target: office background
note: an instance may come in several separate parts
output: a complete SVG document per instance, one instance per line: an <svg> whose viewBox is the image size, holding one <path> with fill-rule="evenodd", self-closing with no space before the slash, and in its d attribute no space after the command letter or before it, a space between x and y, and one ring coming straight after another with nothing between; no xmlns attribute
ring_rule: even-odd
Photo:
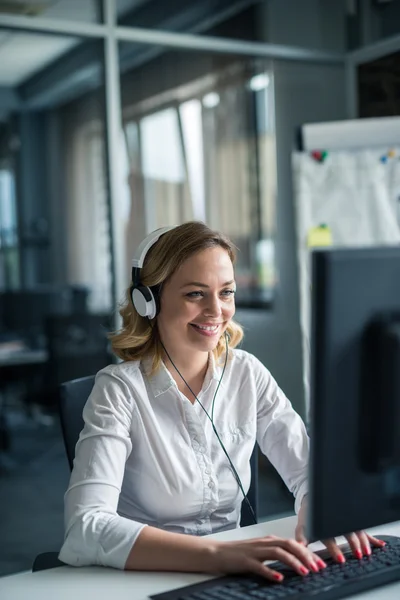
<svg viewBox="0 0 400 600"><path fill-rule="evenodd" d="M111 360L105 334L116 324L114 309L129 281L130 260L134 248L148 230L196 218L226 232L238 245L238 319L245 327L244 348L254 353L269 368L298 411L305 417L299 316L298 277L291 170L291 154L300 124L368 116L398 115L398 66L400 2L371 0L90 0L0 0L0 316L2 355L18 350L36 353L32 363L6 364L1 372L0 529L0 575L29 569L36 553L59 548L62 536L62 496L70 477L55 412L55 388L61 380L92 373ZM292 512L293 501L266 461L260 461L260 517L267 518Z"/></svg>

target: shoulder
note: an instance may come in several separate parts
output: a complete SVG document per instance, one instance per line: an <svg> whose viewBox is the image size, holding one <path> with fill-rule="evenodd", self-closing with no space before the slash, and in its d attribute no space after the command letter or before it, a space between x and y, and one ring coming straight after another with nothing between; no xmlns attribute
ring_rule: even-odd
<svg viewBox="0 0 400 600"><path fill-rule="evenodd" d="M100 370L96 375L92 394L92 399L95 403L132 406L137 393L143 385L143 379L140 367L140 361L129 361L110 365Z"/></svg>
<svg viewBox="0 0 400 600"><path fill-rule="evenodd" d="M258 391L257 394L264 394L268 389L271 394L276 383L267 367L255 356L247 351L235 349L232 354L233 354L230 368L232 375L236 381L241 381L246 386L255 386Z"/></svg>
<svg viewBox="0 0 400 600"><path fill-rule="evenodd" d="M96 383L98 379L105 380L113 380L117 381L119 380L128 382L133 381L141 377L140 361L126 361L121 363L113 364L109 365L98 372L96 376Z"/></svg>
<svg viewBox="0 0 400 600"><path fill-rule="evenodd" d="M240 349L233 349L232 352L232 367L236 369L251 370L255 373L262 373L265 375L270 375L269 371L257 357L250 353L244 350Z"/></svg>

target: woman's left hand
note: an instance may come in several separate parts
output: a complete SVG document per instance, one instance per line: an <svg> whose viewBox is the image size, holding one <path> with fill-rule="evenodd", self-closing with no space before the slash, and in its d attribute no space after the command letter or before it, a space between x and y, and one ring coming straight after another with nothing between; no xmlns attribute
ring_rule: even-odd
<svg viewBox="0 0 400 600"><path fill-rule="evenodd" d="M357 531L359 532L350 533L344 536L348 542L354 556L360 559L364 556L367 556L371 555L371 546L379 547L383 547L386 543L370 535L363 531ZM305 534L306 526L307 498L305 495L298 516L298 520L295 532L295 539L306 546L309 544ZM336 562L341 563L345 562L345 558L334 538L322 541L332 557Z"/></svg>

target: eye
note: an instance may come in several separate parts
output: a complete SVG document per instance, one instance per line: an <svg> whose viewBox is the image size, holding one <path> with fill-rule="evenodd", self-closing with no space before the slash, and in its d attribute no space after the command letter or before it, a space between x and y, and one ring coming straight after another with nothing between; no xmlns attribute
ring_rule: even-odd
<svg viewBox="0 0 400 600"><path fill-rule="evenodd" d="M192 298L198 298L203 296L203 292L201 291L194 291L187 294L186 295L187 297Z"/></svg>
<svg viewBox="0 0 400 600"><path fill-rule="evenodd" d="M221 293L222 295L227 297L232 296L234 296L235 292L235 290L231 289L226 289L228 290L223 290Z"/></svg>

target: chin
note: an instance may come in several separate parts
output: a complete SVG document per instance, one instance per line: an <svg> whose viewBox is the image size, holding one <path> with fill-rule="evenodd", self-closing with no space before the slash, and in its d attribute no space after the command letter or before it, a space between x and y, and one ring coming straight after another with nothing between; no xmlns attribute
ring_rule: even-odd
<svg viewBox="0 0 400 600"><path fill-rule="evenodd" d="M190 342L190 344L192 348L196 348L196 349L207 353L212 351L217 347L219 339L215 340L209 340L205 339L207 340L202 341L204 340L196 341L194 344L192 339Z"/></svg>
<svg viewBox="0 0 400 600"><path fill-rule="evenodd" d="M218 339L211 342L207 345L208 352L214 351L217 347L220 339L219 337Z"/></svg>

